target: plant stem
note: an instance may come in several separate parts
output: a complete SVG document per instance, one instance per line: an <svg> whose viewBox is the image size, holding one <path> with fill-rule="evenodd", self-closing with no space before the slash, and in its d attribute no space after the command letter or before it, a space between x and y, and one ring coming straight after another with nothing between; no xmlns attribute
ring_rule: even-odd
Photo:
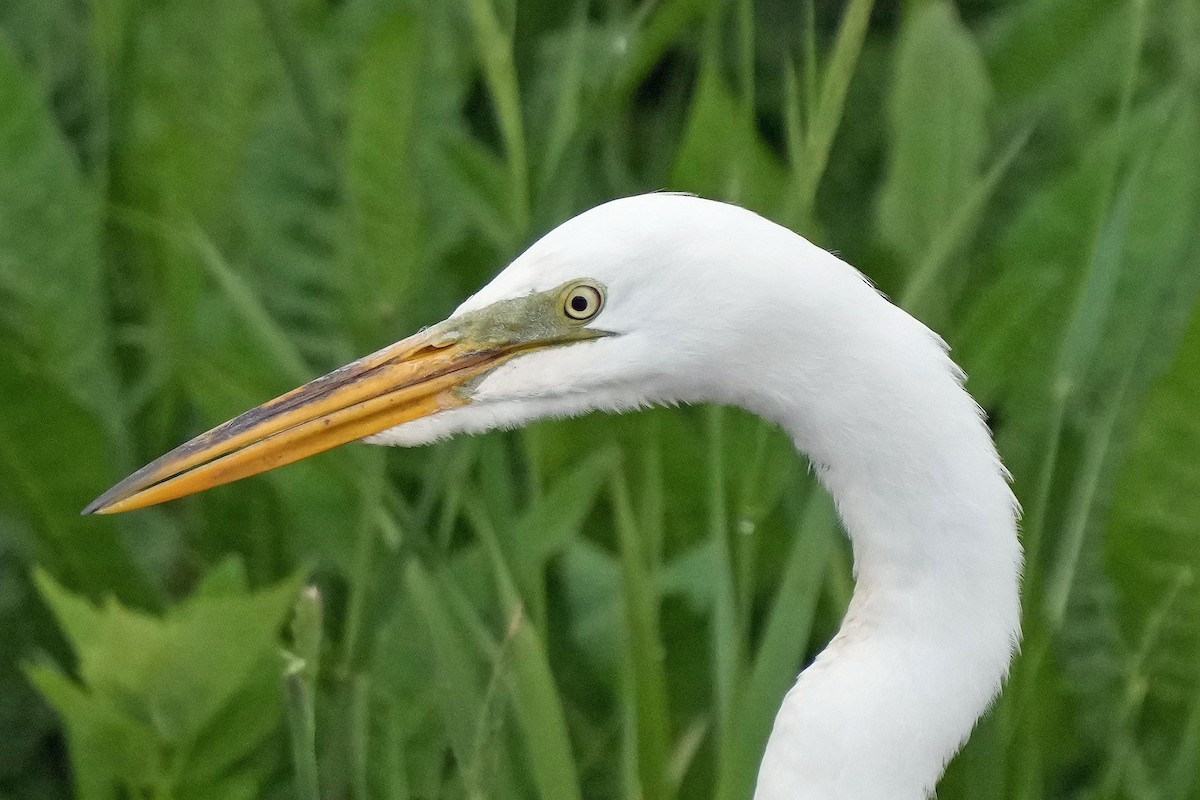
<svg viewBox="0 0 1200 800"><path fill-rule="evenodd" d="M290 670L285 678L286 708L295 776L295 797L299 800L320 800L318 772L316 757L314 697L309 683L300 670Z"/></svg>

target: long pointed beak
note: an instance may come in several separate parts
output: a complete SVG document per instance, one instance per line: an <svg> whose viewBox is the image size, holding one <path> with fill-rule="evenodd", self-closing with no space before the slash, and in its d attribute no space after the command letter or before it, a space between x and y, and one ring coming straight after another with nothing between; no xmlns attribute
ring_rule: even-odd
<svg viewBox="0 0 1200 800"><path fill-rule="evenodd" d="M521 343L481 345L475 337L463 336L444 323L349 364L203 433L125 478L88 505L82 513L108 514L143 508L267 471L441 410L467 404L465 385L522 351Z"/></svg>

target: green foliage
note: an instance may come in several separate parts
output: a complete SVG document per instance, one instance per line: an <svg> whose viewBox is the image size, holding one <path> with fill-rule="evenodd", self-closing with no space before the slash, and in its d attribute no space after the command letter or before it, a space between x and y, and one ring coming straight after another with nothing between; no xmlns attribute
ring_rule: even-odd
<svg viewBox="0 0 1200 800"><path fill-rule="evenodd" d="M122 475L197 432L342 362L440 319L541 232L603 199L666 187L740 202L842 254L950 342L992 424L1026 514L1025 643L1006 690L941 783L939 798L1200 798L1200 572L1198 486L1200 230L1200 11L1193 0L912 0L906 3L722 0L544 2L539 0L175 0L7 1L0 4L0 730L0 796L15 798L632 798L748 798L780 697L836 628L853 584L834 509L782 432L735 409L674 409L556 422L405 452L353 447L160 508L114 518L79 518L78 509Z"/></svg>
<svg viewBox="0 0 1200 800"><path fill-rule="evenodd" d="M237 563L228 561L198 586L195 593L159 619L110 601L99 607L65 589L44 573L37 574L37 585L76 654L78 683L48 663L29 666L28 676L64 719L78 793L82 798L116 798L119 790L159 797L201 798L250 797L271 766L263 753L254 756L278 724L280 705L279 677L281 672L276 635L299 588L295 579L258 593L249 592Z"/></svg>
<svg viewBox="0 0 1200 800"><path fill-rule="evenodd" d="M39 89L25 75L15 53L5 39L0 39L0 105L6 110L0 125L0 226L0 295L5 299L2 323L6 340L19 342L20 351L106 423L115 418L116 388L108 352L111 330L106 307L94 301L101 296L104 276L99 256L101 215L99 199L88 188L69 147L44 103Z"/></svg>
<svg viewBox="0 0 1200 800"><path fill-rule="evenodd" d="M1180 345L1174 363L1148 399L1145 422L1140 425L1114 499L1114 534L1107 542L1108 557L1119 567L1113 578L1125 589L1129 601L1122 616L1132 638L1140 635L1158 607L1169 601L1144 680L1151 686L1150 699L1157 709L1147 712L1145 723L1159 736L1170 736L1171 728L1162 726L1164 718L1184 713L1194 689L1194 655L1198 649L1196 628L1185 623L1200 614L1200 594L1195 577L1200 573L1200 551L1195 533L1198 527L1197 470L1192 454L1196 452L1198 432L1195 415L1190 413L1200 371L1200 333L1193 323Z"/></svg>
<svg viewBox="0 0 1200 800"><path fill-rule="evenodd" d="M947 222L964 203L973 184L979 179L988 138L986 124L992 94L978 43L959 22L951 5L931 2L910 16L901 32L896 49L894 79L889 108L893 139L887 176L879 193L879 236L907 260L913 262L927 251Z"/></svg>
<svg viewBox="0 0 1200 800"><path fill-rule="evenodd" d="M346 191L349 220L344 247L347 254L344 271L346 316L361 348L369 347L375 331L397 328L396 322L412 316L411 309L420 298L415 281L422 268L422 219L418 183L411 166L419 108L417 95L421 73L423 34L418 17L406 15L385 20L364 48L362 69L356 82L347 138ZM410 304L406 315L396 314L400 303Z"/></svg>

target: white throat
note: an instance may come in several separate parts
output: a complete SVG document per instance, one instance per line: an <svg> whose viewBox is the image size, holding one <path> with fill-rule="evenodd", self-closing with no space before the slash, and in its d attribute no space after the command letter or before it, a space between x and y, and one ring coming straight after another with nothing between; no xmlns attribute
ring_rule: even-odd
<svg viewBox="0 0 1200 800"><path fill-rule="evenodd" d="M855 310L842 329L830 332L841 341L840 358L800 359L781 351L747 396L731 399L781 424L809 456L836 502L853 546L856 590L839 633L789 691L778 714L760 770L755 800L922 800L930 796L944 768L998 692L1019 637L1021 552L1016 531L1016 506L986 426L938 337L862 283L848 307ZM807 383L840 389L793 402L795 386Z"/></svg>
<svg viewBox="0 0 1200 800"><path fill-rule="evenodd" d="M743 209L688 196L645 195L604 204L548 233L459 311L475 310L585 277L608 287L608 301L595 324L612 335L576 346L549 348L516 358L493 371L474 388L470 403L389 430L372 441L414 445L457 433L516 426L537 418L577 415L593 409L628 410L652 403L717 402L738 405L782 426L813 462L834 498L853 544L857 589L840 633L790 691L778 715L760 772L756 800L923 800L999 689L1019 634L1020 548L1016 532L1016 506L987 429L938 337L876 292L854 269L793 233Z"/></svg>

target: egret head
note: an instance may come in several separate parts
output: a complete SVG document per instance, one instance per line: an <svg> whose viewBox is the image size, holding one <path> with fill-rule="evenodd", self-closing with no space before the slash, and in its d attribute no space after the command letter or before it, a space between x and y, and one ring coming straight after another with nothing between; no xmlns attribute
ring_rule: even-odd
<svg viewBox="0 0 1200 800"><path fill-rule="evenodd" d="M653 404L719 400L710 380L716 360L737 359L755 319L768 312L759 304L771 291L758 291L737 250L740 237L729 230L731 225L774 226L744 209L685 195L652 194L613 201L577 216L545 235L479 291L465 301L441 327L477 347L484 341L520 351L458 389L465 404L388 430L368 441L411 446L458 433L516 426L537 418L575 415L589 410L622 411ZM495 329L484 335L474 332L484 328Z"/></svg>
<svg viewBox="0 0 1200 800"><path fill-rule="evenodd" d="M728 395L728 381L716 381L768 344L756 338L754 320L797 315L798 297L779 298L778 277L763 262L774 236L783 236L792 254L799 237L741 208L683 195L655 194L614 201L590 210L550 231L444 321L254 409L182 445L114 486L85 510L106 513L143 507L271 469L353 440L413 446L451 435L519 425L537 418L574 415L593 409L618 411L661 402L738 401ZM815 284L807 294L815 314L822 305ZM745 251L750 241L763 252L750 257Z"/></svg>
<svg viewBox="0 0 1200 800"><path fill-rule="evenodd" d="M618 200L588 211L547 234L456 310L448 319L256 408L184 444L113 487L84 511L106 513L143 507L264 471L353 440L411 444L595 409L620 411L647 404L713 401L741 406L781 425L819 468L852 542L859 586L838 639L787 694L764 758L756 797L925 797L1000 685L1019 631L1020 550L1014 500L986 426L939 338L876 292L853 268L793 233L741 208L687 196L658 194Z"/></svg>

